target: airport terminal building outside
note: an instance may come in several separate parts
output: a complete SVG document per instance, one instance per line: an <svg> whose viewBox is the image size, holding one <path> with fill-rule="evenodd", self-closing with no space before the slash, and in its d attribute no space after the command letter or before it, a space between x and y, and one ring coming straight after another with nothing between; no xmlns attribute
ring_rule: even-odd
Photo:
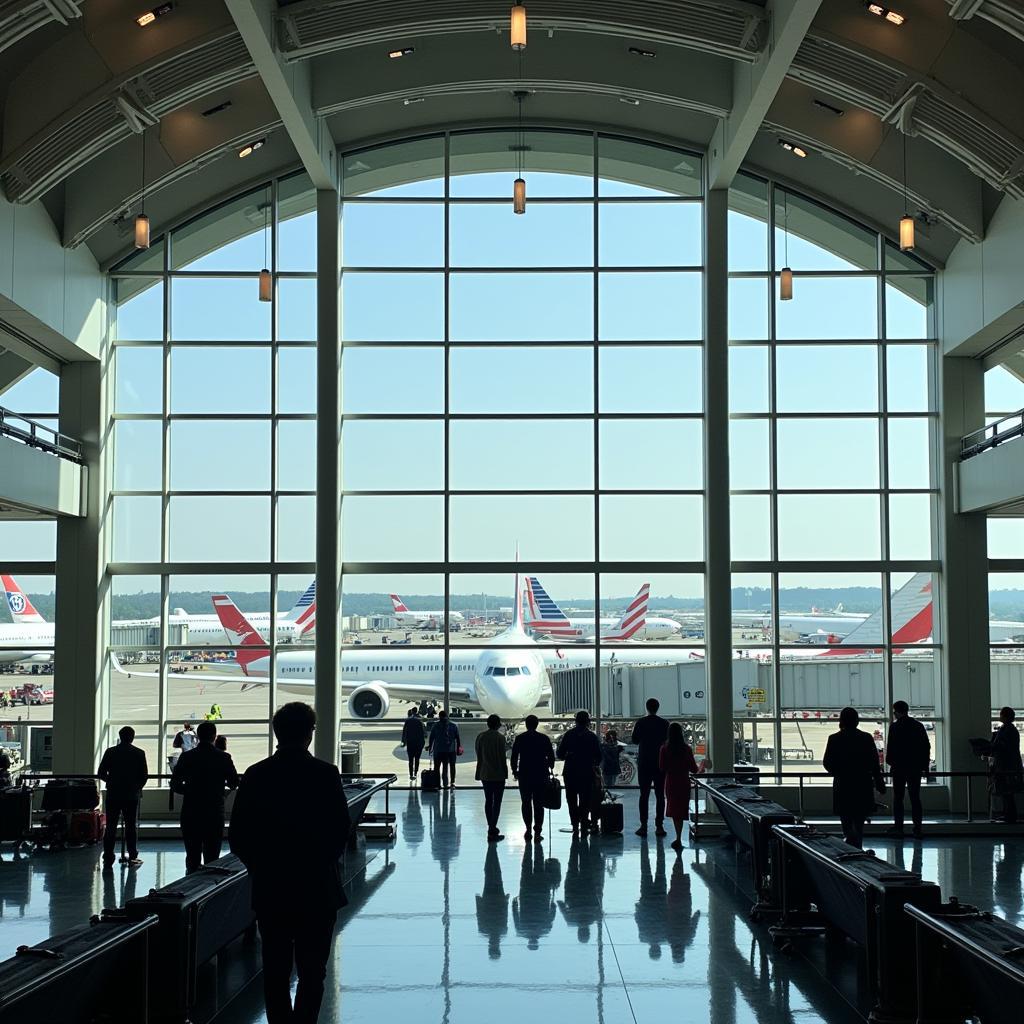
<svg viewBox="0 0 1024 1024"><path fill-rule="evenodd" d="M481 645L502 634L518 575L540 578L549 594L581 615L617 615L644 583L650 583L649 613L671 617L680 627L666 638L632 640L627 656L598 632L575 643L537 634L552 693L536 710L553 732L581 705L621 733L640 711L639 693L655 686L669 715L685 719L697 746L783 770L813 768L840 708L851 701L882 735L892 699L906 698L931 730L938 769L964 766L963 737L987 731L987 706L1022 702L1014 630L993 633L993 695L965 712L964 676L990 638L947 651L947 623L984 633L984 617L969 622L966 553L979 527L952 523L942 463L958 422L940 423L943 396L978 395L981 375L939 366L935 272L876 231L779 182L742 172L727 193L707 193L701 154L616 134L526 126L516 130L449 131L342 154L341 208L329 207L301 172L260 183L189 219L109 271L109 342L103 347L91 526L0 522L0 565L40 605L56 590L56 662L43 641L32 648L54 704L0 712L9 727L56 718L56 765L85 771L123 723L135 725L152 764L162 764L180 724L217 706L240 767L272 750L269 716L284 699L305 693L320 709L319 753L357 739L364 771L396 769L400 725L418 684L426 703L480 713L457 676L472 675ZM269 630L269 670L258 679L241 676L233 644L203 642L179 613L213 616L210 594L226 593L251 617L282 618L316 575L321 634L337 595L341 690L312 684L333 656L314 653L313 635ZM36 373L21 384L19 411L74 432L91 405ZM928 592L926 629L906 634L900 596L909 585ZM525 162L529 213L513 217L506 184ZM76 619L93 597L89 544L97 551L99 635ZM389 594L438 612L412 624L390 614ZM859 606L819 613L815 592L857 594ZM997 534L993 570L1014 571L1014 537ZM867 646L841 651L842 637L868 619ZM779 300L779 271L791 266L797 302ZM381 680L361 715L351 688ZM256 299L261 268L272 270L271 302ZM308 678L285 677L282 666L308 658ZM397 700L387 684L399 668L411 680ZM59 552L86 551L78 565L63 565ZM339 486L318 496L318 474ZM811 619L803 628L786 621L797 610Z"/></svg>

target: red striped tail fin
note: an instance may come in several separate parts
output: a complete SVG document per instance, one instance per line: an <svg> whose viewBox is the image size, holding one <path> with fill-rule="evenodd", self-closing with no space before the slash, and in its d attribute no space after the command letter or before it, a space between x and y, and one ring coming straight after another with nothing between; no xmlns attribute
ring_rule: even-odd
<svg viewBox="0 0 1024 1024"><path fill-rule="evenodd" d="M235 652L237 661L244 672L249 664L269 655L269 648L257 630L253 627L239 610L232 599L226 595L214 595L212 600L215 611L224 629L230 644L243 648Z"/></svg>
<svg viewBox="0 0 1024 1024"><path fill-rule="evenodd" d="M645 624L649 599L650 583L644 583L634 598L629 604L617 623L602 639L607 640L626 640L632 638Z"/></svg>

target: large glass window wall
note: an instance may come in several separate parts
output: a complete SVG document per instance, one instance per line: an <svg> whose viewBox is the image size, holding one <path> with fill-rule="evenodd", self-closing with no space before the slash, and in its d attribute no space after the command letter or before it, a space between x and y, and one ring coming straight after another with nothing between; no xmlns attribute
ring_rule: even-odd
<svg viewBox="0 0 1024 1024"><path fill-rule="evenodd" d="M933 600L938 591L935 450L937 415L932 276L928 268L881 237L779 184L741 174L729 196L730 440L734 671L737 756L780 771L820 771L824 745L843 706L855 706L882 750L892 700L905 698L932 733L933 757L942 751L941 646ZM793 299L781 300L778 277L784 266L793 272Z"/></svg>
<svg viewBox="0 0 1024 1024"><path fill-rule="evenodd" d="M469 780L482 703L516 724L534 705L554 738L583 706L624 736L652 693L703 749L706 711L703 524L705 456L725 440L705 438L703 407L703 195L701 159L684 151L586 132L527 131L447 133L343 155L342 735L359 742L362 771L404 771L399 731L409 708L449 708L462 732L461 779ZM770 183L744 177L733 191L730 216L730 382L736 757L814 771L832 718L849 702L883 730L884 708L901 695L940 729L939 637L903 630L909 593L931 592L939 571L934 538L934 338L929 270L835 213ZM269 717L277 703L313 692L311 632L290 629L287 617L313 576L315 469L315 217L309 183L300 176L271 183L191 222L113 273L116 302L108 517L111 576L109 726L140 724L159 764L184 720L217 714L241 765L270 750ZM236 647L213 619L212 596L227 593L266 637L270 655L245 678ZM772 299L783 259L796 271L793 303ZM257 273L265 264L275 273L273 303L257 302ZM521 171L527 182L527 214L511 212L512 179ZM518 599L530 640L507 632ZM647 602L644 632L629 632L635 602ZM856 650L824 657L860 628ZM544 681L536 702L525 677Z"/></svg>

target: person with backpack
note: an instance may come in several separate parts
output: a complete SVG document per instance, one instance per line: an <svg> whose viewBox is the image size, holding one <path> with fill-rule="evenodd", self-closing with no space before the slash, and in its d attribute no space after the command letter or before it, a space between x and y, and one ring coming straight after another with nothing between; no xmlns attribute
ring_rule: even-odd
<svg viewBox="0 0 1024 1024"><path fill-rule="evenodd" d="M441 789L453 789L455 785L456 771L456 757L463 752L458 728L449 718L446 710L442 709L438 712L438 719L431 728L426 752L433 755L435 769L441 774Z"/></svg>
<svg viewBox="0 0 1024 1024"><path fill-rule="evenodd" d="M417 707L413 707L408 711L407 718L403 725L401 744L406 750L408 759L409 777L410 781L415 781L419 770L420 760L425 743L425 729Z"/></svg>
<svg viewBox="0 0 1024 1024"><path fill-rule="evenodd" d="M116 835L119 819L123 818L128 863L134 867L141 864L138 847L138 816L141 793L148 780L148 767L145 752L134 745L135 729L126 725L119 730L119 743L104 752L96 775L106 786L106 808L107 822L103 837L103 868L108 869L114 865Z"/></svg>
<svg viewBox="0 0 1024 1024"><path fill-rule="evenodd" d="M518 783L522 805L522 815L526 830L523 837L529 842L532 830L534 843L541 843L545 808L544 799L547 786L555 765L555 752L550 739L546 734L538 731L539 720L537 715L527 715L524 723L526 731L516 736L511 751L511 772Z"/></svg>

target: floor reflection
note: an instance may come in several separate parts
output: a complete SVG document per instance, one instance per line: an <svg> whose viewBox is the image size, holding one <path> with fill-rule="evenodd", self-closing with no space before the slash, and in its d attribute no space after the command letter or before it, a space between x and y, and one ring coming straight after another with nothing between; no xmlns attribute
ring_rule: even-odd
<svg viewBox="0 0 1024 1024"><path fill-rule="evenodd" d="M625 837L572 837L559 831L566 813L558 812L541 845L523 839L517 799L505 800L503 843L487 843L482 796L472 791L425 793L412 790L397 801L399 835L393 847L368 846L369 858L350 886L350 905L340 916L322 1021L381 1024L413 1017L449 1024L485 1019L495 1024L543 1017L625 1024L660 1024L668 1016L677 1024L850 1024L863 1019L852 1007L859 978L856 959L842 943L815 962L776 954L764 926L750 921L749 867L741 853L714 842L677 854L657 838L634 839L636 809L628 807ZM97 848L0 857L0 956L88 920L89 915L181 877L184 859L176 841L143 843L141 868L101 873ZM1019 921L1024 909L1021 886L1024 844L977 838L874 844L879 856L941 883L944 894ZM218 1017L220 1024L259 1024L264 1020L258 984Z"/></svg>

